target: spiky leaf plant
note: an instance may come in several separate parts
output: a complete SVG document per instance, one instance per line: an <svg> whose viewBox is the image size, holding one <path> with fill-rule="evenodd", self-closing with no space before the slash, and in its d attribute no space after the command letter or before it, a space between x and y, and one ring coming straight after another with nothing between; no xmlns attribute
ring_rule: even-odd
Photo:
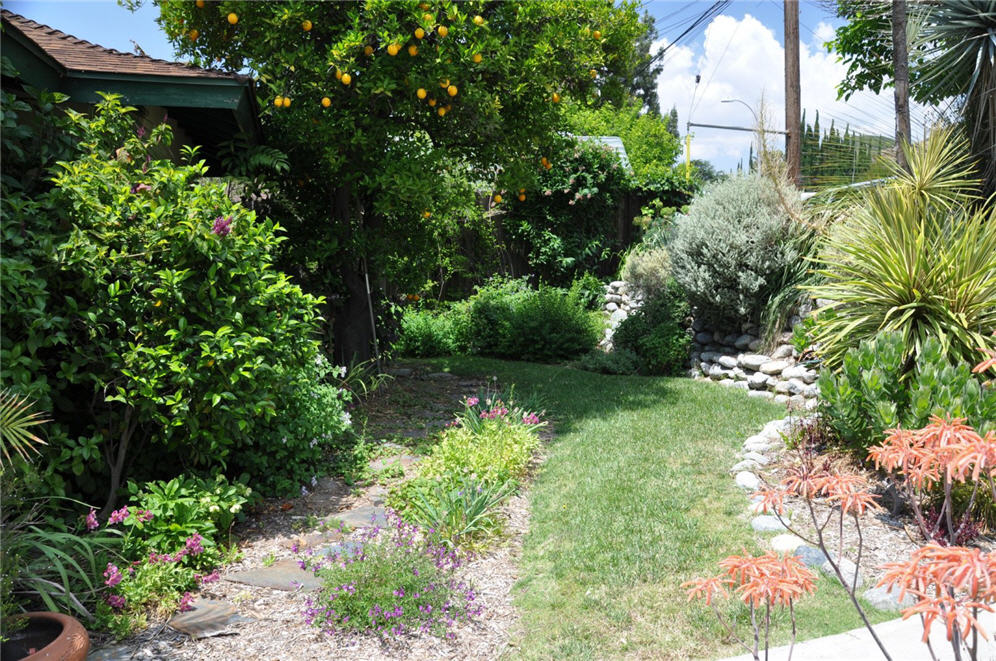
<svg viewBox="0 0 996 661"><path fill-rule="evenodd" d="M979 182L972 177L973 164L968 155L968 141L951 129L938 129L927 141L906 149L910 169L907 173L893 165L893 176L883 185L866 190L841 222L831 228L818 259L817 272L825 281L807 288L814 298L830 300L820 311L834 310L835 314L819 315L813 334L826 365L837 366L847 350L882 330L901 332L910 367L929 337L935 337L951 360L976 363L980 348L996 347L996 210L992 198L984 203L976 194Z"/></svg>
<svg viewBox="0 0 996 661"><path fill-rule="evenodd" d="M31 410L33 404L25 397L19 396L8 390L2 390L0 394L0 459L0 470L7 463L11 462L13 451L27 461L31 453L38 454L37 445L46 445L47 443L31 431L31 427L47 422L42 413Z"/></svg>

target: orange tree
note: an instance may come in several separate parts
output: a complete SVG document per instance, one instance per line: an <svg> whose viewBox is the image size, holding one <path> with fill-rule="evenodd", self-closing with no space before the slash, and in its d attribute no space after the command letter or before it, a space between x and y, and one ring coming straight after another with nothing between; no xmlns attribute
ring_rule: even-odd
<svg viewBox="0 0 996 661"><path fill-rule="evenodd" d="M547 169L562 127L562 99L593 100L601 94L600 83L631 62L633 45L642 30L634 4L597 0L553 0L538 2L367 1L363 2L228 2L158 0L160 23L178 51L199 63L255 75L269 141L289 154L293 169L283 187L297 219L281 219L291 230L291 242L298 250L294 266L313 275L333 303L335 354L342 359L369 356L371 331L364 275L376 286L404 267L418 268L420 254L441 249L442 223L484 186L492 195L490 205L515 204L518 189L529 186L542 167Z"/></svg>

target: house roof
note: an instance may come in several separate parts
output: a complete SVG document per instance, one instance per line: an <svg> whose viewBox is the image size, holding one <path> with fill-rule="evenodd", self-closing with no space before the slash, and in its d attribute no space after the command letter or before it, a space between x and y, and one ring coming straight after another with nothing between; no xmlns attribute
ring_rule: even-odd
<svg viewBox="0 0 996 661"><path fill-rule="evenodd" d="M238 75L124 52L104 47L76 37L6 10L0 12L5 23L9 23L47 55L66 70L82 72L101 72L105 73L238 80L246 78Z"/></svg>
<svg viewBox="0 0 996 661"><path fill-rule="evenodd" d="M247 76L117 51L81 39L6 10L0 13L4 29L0 36L4 56L9 58L22 84L68 95L72 103L93 104L101 101L101 92L119 94L123 104L166 108L169 116L178 121L194 142L205 147L210 154L218 144L240 133L247 135L251 141L257 142L262 138L253 80Z"/></svg>

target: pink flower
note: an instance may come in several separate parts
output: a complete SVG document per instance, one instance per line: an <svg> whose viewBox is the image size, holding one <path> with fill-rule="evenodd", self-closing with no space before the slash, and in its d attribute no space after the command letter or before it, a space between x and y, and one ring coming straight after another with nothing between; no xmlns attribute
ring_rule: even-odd
<svg viewBox="0 0 996 661"><path fill-rule="evenodd" d="M122 508L111 513L111 514L108 520L108 525L114 525L123 521L128 518L129 514L129 510L127 506Z"/></svg>
<svg viewBox="0 0 996 661"><path fill-rule="evenodd" d="M116 595L106 595L105 600L110 606L116 609L120 609L124 607L126 603L126 600L124 596Z"/></svg>
<svg viewBox="0 0 996 661"><path fill-rule="evenodd" d="M146 510L136 510L135 514L138 520L143 523L150 521L155 517L150 511Z"/></svg>
<svg viewBox="0 0 996 661"><path fill-rule="evenodd" d="M108 563L106 569L103 573L105 580L105 586L113 587L120 583L122 579L122 575L118 567L111 563Z"/></svg>
<svg viewBox="0 0 996 661"><path fill-rule="evenodd" d="M523 417L523 423L527 425L535 425L540 423L540 420L537 414L533 413L529 413Z"/></svg>
<svg viewBox="0 0 996 661"><path fill-rule="evenodd" d="M470 407L476 406L479 402L479 398L475 397L469 397L466 402L467 406Z"/></svg>
<svg viewBox="0 0 996 661"><path fill-rule="evenodd" d="M99 527L99 523L96 516L96 509L91 508L85 520L86 526L89 531L93 531Z"/></svg>
<svg viewBox="0 0 996 661"><path fill-rule="evenodd" d="M185 592L181 598L178 607L178 612L185 612L193 610L192 602L194 601L194 596L189 592Z"/></svg>
<svg viewBox="0 0 996 661"><path fill-rule="evenodd" d="M544 196L550 196L552 195L552 191L548 189L544 191Z"/></svg>
<svg viewBox="0 0 996 661"><path fill-rule="evenodd" d="M203 537L195 532L193 535L187 538L183 552L189 553L191 555L197 555L203 552L204 548L201 543L203 539Z"/></svg>
<svg viewBox="0 0 996 661"><path fill-rule="evenodd" d="M220 576L219 571L216 569L209 574L205 575L195 574L195 578L199 583L203 584L216 582L220 580Z"/></svg>

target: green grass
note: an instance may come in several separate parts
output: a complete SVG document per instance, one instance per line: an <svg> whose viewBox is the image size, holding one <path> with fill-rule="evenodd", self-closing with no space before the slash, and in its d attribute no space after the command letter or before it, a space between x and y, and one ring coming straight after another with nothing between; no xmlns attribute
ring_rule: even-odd
<svg viewBox="0 0 996 661"><path fill-rule="evenodd" d="M431 360L433 366L460 374L497 375L502 382L543 398L556 421L557 436L548 447L548 457L531 488L531 526L525 541L516 598L523 619L509 658L540 659L591 658L714 658L743 652L724 637L710 610L700 603L688 603L680 583L697 576L718 573L717 562L731 553L760 551L759 538L749 527L747 500L727 473L744 438L758 431L766 421L783 415L785 409L732 390L690 380L599 375L562 367L466 358ZM800 640L861 626L842 588L821 578L816 595L805 599L798 606ZM773 642L788 642L788 617L778 619ZM888 619L889 614L877 614L875 620Z"/></svg>

